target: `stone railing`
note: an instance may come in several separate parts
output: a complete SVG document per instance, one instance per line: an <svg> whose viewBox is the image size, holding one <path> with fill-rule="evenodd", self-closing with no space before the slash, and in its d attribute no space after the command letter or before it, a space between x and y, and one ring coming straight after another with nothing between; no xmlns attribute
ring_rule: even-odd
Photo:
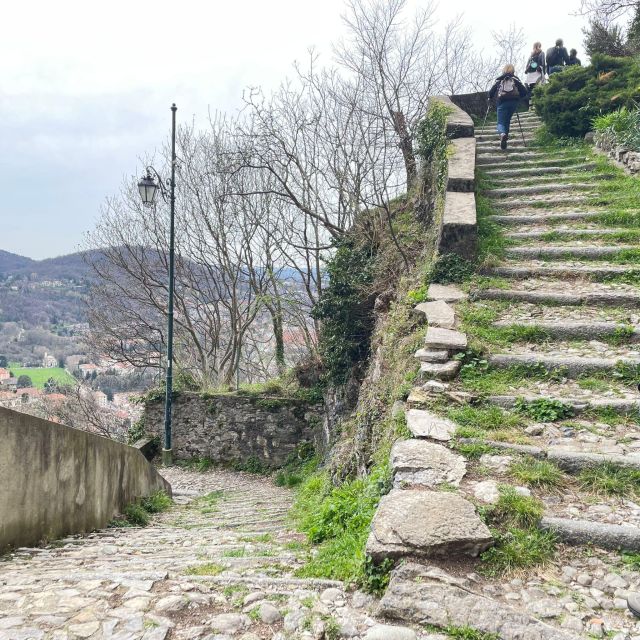
<svg viewBox="0 0 640 640"><path fill-rule="evenodd" d="M4 408L0 408L0 544L0 552L13 547L33 545L72 533L81 533L104 527L111 519L137 498L150 495L161 489L171 494L171 487L156 471L138 450L112 440Z"/></svg>
<svg viewBox="0 0 640 640"><path fill-rule="evenodd" d="M454 253L468 260L473 260L477 254L477 227L475 193L475 167L476 141L474 135L474 124L472 118L445 95L432 98L448 107L450 111L447 121L447 135L451 142L452 149L448 159L448 174L443 215L439 236L438 250L441 255Z"/></svg>
<svg viewBox="0 0 640 640"><path fill-rule="evenodd" d="M321 449L322 404L311 407L307 401L294 398L228 393L204 395L184 391L174 398L172 423L174 455L179 459L206 458L218 464L236 464L242 467L255 462L271 469L281 466L296 449L304 443L312 444L317 449ZM149 434L162 436L164 411L162 401L153 401L145 404L144 425Z"/></svg>

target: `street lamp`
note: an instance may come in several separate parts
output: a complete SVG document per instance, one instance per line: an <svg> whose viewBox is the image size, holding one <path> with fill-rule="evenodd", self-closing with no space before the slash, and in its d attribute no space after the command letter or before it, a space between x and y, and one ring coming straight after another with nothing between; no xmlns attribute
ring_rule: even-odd
<svg viewBox="0 0 640 640"><path fill-rule="evenodd" d="M165 403L164 430L164 443L162 451L162 463L169 466L172 462L172 402L173 336L174 284L174 249L175 185L176 153L175 149L176 131L176 114L177 108L174 102L171 107L172 115L171 160L171 176L168 182L168 190L158 172L152 167L147 167L147 174L138 182L138 189L144 206L154 206L156 196L159 191L164 201L170 203L170 235L169 258L168 309L167 354Z"/></svg>

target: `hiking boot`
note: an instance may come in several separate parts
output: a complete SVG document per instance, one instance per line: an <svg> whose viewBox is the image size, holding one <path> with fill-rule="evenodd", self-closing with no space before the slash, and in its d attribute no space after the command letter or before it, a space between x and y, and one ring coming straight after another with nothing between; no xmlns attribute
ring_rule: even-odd
<svg viewBox="0 0 640 640"><path fill-rule="evenodd" d="M507 148L507 144L508 134L507 134L502 133L500 137L500 146L502 150L506 150Z"/></svg>

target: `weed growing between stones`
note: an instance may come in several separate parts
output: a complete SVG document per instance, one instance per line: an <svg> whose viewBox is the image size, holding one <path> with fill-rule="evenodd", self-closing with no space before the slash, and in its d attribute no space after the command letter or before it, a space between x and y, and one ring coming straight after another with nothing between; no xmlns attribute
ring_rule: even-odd
<svg viewBox="0 0 640 640"><path fill-rule="evenodd" d="M436 632L443 632L447 635L455 640L500 640L499 634L481 631L477 629L467 626L456 626L450 625L442 629L437 629Z"/></svg>
<svg viewBox="0 0 640 640"><path fill-rule="evenodd" d="M545 398L540 398L533 400L527 400L523 398L518 398L515 405L516 411L538 422L548 423L574 416L574 410L571 405L566 404L558 400Z"/></svg>
<svg viewBox="0 0 640 640"><path fill-rule="evenodd" d="M554 464L545 460L538 460L532 457L525 457L512 464L509 471L512 477L518 481L532 487L541 488L556 488L561 486L565 479L563 472Z"/></svg>
<svg viewBox="0 0 640 640"><path fill-rule="evenodd" d="M227 568L217 563L210 562L204 564L188 567L185 571L185 575L204 576L214 576L219 574Z"/></svg>
<svg viewBox="0 0 640 640"><path fill-rule="evenodd" d="M515 428L523 426L523 422L519 416L492 405L479 407L477 406L466 405L461 407L455 407L447 412L448 417L461 426L476 429L493 431L494 430L508 428Z"/></svg>
<svg viewBox="0 0 640 640"><path fill-rule="evenodd" d="M173 503L172 499L163 491L158 491L150 496L139 499L125 507L123 511L122 517L114 518L109 524L110 527L121 527L138 526L143 527L148 525L150 520L149 515L167 510Z"/></svg>
<svg viewBox="0 0 640 640"><path fill-rule="evenodd" d="M621 496L627 496L632 495L636 496L640 494L640 471L633 469L621 467L611 463L605 463L591 468L584 469L580 474L578 479L581 486L592 491L597 494Z"/></svg>
<svg viewBox="0 0 640 640"><path fill-rule="evenodd" d="M500 486L500 495L498 501L495 505L486 506L481 509L482 514L487 523L493 526L500 526L508 529L516 527L525 529L537 527L543 513L543 503L535 498L521 494L513 486Z"/></svg>

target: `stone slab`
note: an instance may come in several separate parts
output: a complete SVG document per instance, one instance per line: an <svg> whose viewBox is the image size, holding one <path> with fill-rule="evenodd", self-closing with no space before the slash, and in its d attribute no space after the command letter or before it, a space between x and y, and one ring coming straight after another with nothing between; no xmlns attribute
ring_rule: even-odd
<svg viewBox="0 0 640 640"><path fill-rule="evenodd" d="M441 441L450 441L457 427L452 421L437 415L427 410L415 409L409 409L406 413L407 426L415 438L426 438Z"/></svg>
<svg viewBox="0 0 640 640"><path fill-rule="evenodd" d="M440 363L422 362L420 370L420 373L423 379L451 380L456 376L461 367L461 362L456 360L451 360L445 363Z"/></svg>
<svg viewBox="0 0 640 640"><path fill-rule="evenodd" d="M366 552L377 563L387 558L416 557L449 557L458 555L477 556L492 544L492 537L487 527L480 519L471 503L455 493L428 491L406 491L395 489L383 497L371 524L371 532L367 541Z"/></svg>
<svg viewBox="0 0 640 640"><path fill-rule="evenodd" d="M453 308L444 300L440 299L435 301L420 303L415 307L416 311L424 313L429 326L451 329L455 328L455 313ZM433 288L441 285L431 285L429 289L430 293Z"/></svg>
<svg viewBox="0 0 640 640"><path fill-rule="evenodd" d="M432 396L420 387L414 387L410 392L406 402L410 405L416 405L414 404L422 405L428 402L434 396Z"/></svg>
<svg viewBox="0 0 640 640"><path fill-rule="evenodd" d="M434 350L420 349L415 352L414 357L422 362L437 363L442 363L447 361L449 357L449 352L446 350Z"/></svg>
<svg viewBox="0 0 640 640"><path fill-rule="evenodd" d="M469 297L467 294L463 292L460 288L454 285L430 284L427 293L427 297L429 301L436 301L440 300L449 303L453 303L465 300Z"/></svg>
<svg viewBox="0 0 640 640"><path fill-rule="evenodd" d="M447 117L446 123L447 139L454 139L474 136L474 126L473 119L462 109L452 102L451 97L442 95L444 96L434 96L429 99L440 103L448 108L450 112Z"/></svg>
<svg viewBox="0 0 640 640"><path fill-rule="evenodd" d="M460 138L452 141L452 152L449 158L447 190L453 192L473 192L475 188L475 172L476 138Z"/></svg>
<svg viewBox="0 0 640 640"><path fill-rule="evenodd" d="M476 592L475 585L463 579L453 577L436 567L406 563L392 572L390 583L379 605L378 615L394 620L423 625L433 625L444 629L450 626L469 627L488 634L494 634L502 640L578 640L579 636L554 627L524 612L512 608L503 601L498 601Z"/></svg>
<svg viewBox="0 0 640 640"><path fill-rule="evenodd" d="M432 350L445 349L455 351L460 351L466 349L467 345L467 337L465 333L449 329L445 329L436 327L429 327L424 341L426 348Z"/></svg>
<svg viewBox="0 0 640 640"><path fill-rule="evenodd" d="M443 483L458 486L466 473L466 462L464 458L441 445L417 439L411 439L396 442L392 448L390 457L395 487L410 486L418 486L434 488Z"/></svg>
<svg viewBox="0 0 640 640"><path fill-rule="evenodd" d="M440 254L453 253L467 260L474 260L477 254L478 248L476 206L475 196L474 192L461 192L447 191L445 198L445 204L438 250Z"/></svg>

